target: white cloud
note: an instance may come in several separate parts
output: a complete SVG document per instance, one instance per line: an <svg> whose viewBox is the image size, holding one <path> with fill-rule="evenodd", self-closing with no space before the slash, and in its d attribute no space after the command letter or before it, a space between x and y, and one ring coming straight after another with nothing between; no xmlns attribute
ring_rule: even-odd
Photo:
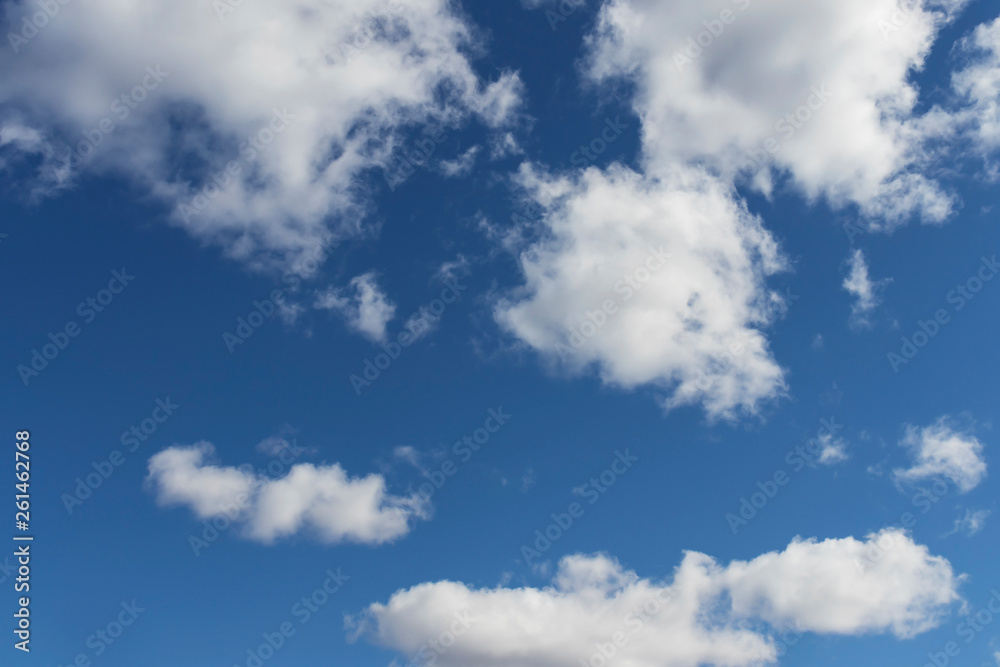
<svg viewBox="0 0 1000 667"><path fill-rule="evenodd" d="M412 446L406 445L404 446L398 446L394 448L393 453L394 459L403 460L417 469L423 471L424 468L421 462L421 455L419 451Z"/></svg>
<svg viewBox="0 0 1000 667"><path fill-rule="evenodd" d="M0 126L0 148L8 146L17 148L20 152L29 153L34 153L40 151L44 144L44 140L41 134L36 130L28 127L16 121L8 121Z"/></svg>
<svg viewBox="0 0 1000 667"><path fill-rule="evenodd" d="M471 270L471 263L464 255L460 254L454 260L446 261L442 263L435 273L435 277L442 282L449 281L455 281L460 276L468 275Z"/></svg>
<svg viewBox="0 0 1000 667"><path fill-rule="evenodd" d="M451 160L442 160L439 165L440 171L447 177L462 177L468 175L472 170L475 164L476 158L481 149L479 146L473 146L455 159Z"/></svg>
<svg viewBox="0 0 1000 667"><path fill-rule="evenodd" d="M374 272L369 272L351 279L349 291L332 287L317 296L314 307L336 311L345 317L349 326L375 342L384 342L386 338L386 328L389 321L394 317L396 308L379 286Z"/></svg>
<svg viewBox="0 0 1000 667"><path fill-rule="evenodd" d="M537 483L537 475L535 471L532 467L529 467L527 471L522 476L520 490L522 493L526 493Z"/></svg>
<svg viewBox="0 0 1000 667"><path fill-rule="evenodd" d="M949 535L961 532L967 536L971 537L978 533L984 525L987 518L990 516L991 512L987 510L981 510L977 511L967 510L964 517L955 521L953 530Z"/></svg>
<svg viewBox="0 0 1000 667"><path fill-rule="evenodd" d="M171 447L153 456L149 462L149 479L156 487L157 501L165 505L186 504L201 518L220 515L240 497L249 497L256 483L254 475L233 467L221 467L203 464L203 460L215 451L209 443L203 442L190 447Z"/></svg>
<svg viewBox="0 0 1000 667"><path fill-rule="evenodd" d="M83 163L84 172L125 174L171 207L187 204L233 159L243 168L198 214L174 213L173 220L199 238L222 244L229 254L256 264L291 261L311 248L357 232L367 206L367 188L359 177L385 163L408 129L424 125L456 127L474 117L499 132L518 111L523 87L515 74L499 71L491 84L478 78L467 55L481 49L479 35L449 0L394 2L383 0L284 0L242 4L220 18L214 4L196 0L151 0L139 3L95 0L83 6L67 5L17 53L9 48L0 52L0 118L26 119L48 143L53 161L61 157L56 147L77 144L106 117L115 125ZM253 155L243 141L267 128L277 107L292 117L280 134ZM149 79L145 67L160 67L168 75L131 110L114 101ZM14 30L23 15L37 11L34 1L4 3L6 23Z"/></svg>
<svg viewBox="0 0 1000 667"><path fill-rule="evenodd" d="M972 103L971 115L973 119L971 123L971 131L981 150L988 151L1000 147L1000 17L991 23L978 26L972 36L963 45L978 56L968 67L956 73L953 77L954 88Z"/></svg>
<svg viewBox="0 0 1000 667"><path fill-rule="evenodd" d="M943 186L925 175L940 165L942 139L956 139L970 109L916 111L919 93L913 82L939 32L965 4L967 0L923 0L900 12L897 0L825 0L807 5L789 0L711 0L697 4L678 0L608 0L600 9L596 27L588 37L584 70L589 83L610 88L629 83L631 106L641 122L639 174L617 165L550 176L523 165L517 180L545 210L544 221L500 228L490 220L480 223L494 241L519 254L525 285L497 305L496 319L527 346L574 372L595 367L604 381L627 388L650 384L664 392L666 407L700 402L711 416L732 417L784 392L783 372L771 356L763 331L783 304L764 282L784 265L774 241L736 193L735 184L748 184L769 196L780 178L812 202L822 199L837 209L856 205L869 229L891 230L914 216L935 224L949 218L955 203ZM622 276L640 266L649 245L675 256L616 316L598 312ZM859 252L845 287L858 297L852 322L860 325L877 304L879 282L872 282ZM832 449L829 461L842 457L843 451Z"/></svg>
<svg viewBox="0 0 1000 667"><path fill-rule="evenodd" d="M983 458L983 444L973 435L955 430L948 417L942 417L934 424L921 429L907 424L905 436L899 444L910 449L915 461L909 469L897 469L892 472L897 482L914 482L935 478L946 478L955 483L961 492L966 492L976 487L987 474L987 465Z"/></svg>
<svg viewBox="0 0 1000 667"><path fill-rule="evenodd" d="M824 433L818 436L821 447L819 458L820 463L826 465L830 465L842 462L848 460L849 456L847 453L847 442L828 433Z"/></svg>
<svg viewBox="0 0 1000 667"><path fill-rule="evenodd" d="M585 662L621 633L614 660L631 667L694 667L705 664L740 666L775 662L776 635L791 627L797 632L848 635L887 633L906 639L940 625L957 595L959 581L947 560L933 555L903 532L888 530L860 539L794 540L784 551L767 553L748 562L736 561L724 567L705 554L688 551L669 583L642 578L605 556L570 556L563 559L550 587L477 589L452 581L426 583L394 593L386 604L372 604L355 623L356 633L409 656L427 655L427 643L453 625L456 612L469 622L461 637L435 658L441 667L530 665L534 667L558 667ZM855 564L879 540L894 540L895 546L869 567L859 569Z"/></svg>
<svg viewBox="0 0 1000 667"><path fill-rule="evenodd" d="M205 461L215 453L211 443L202 442L189 447L175 446L158 453L150 459L147 482L161 505L185 505L201 519L223 516L242 523L246 537L266 543L304 531L315 533L323 542L334 543L345 541L369 544L390 542L408 534L412 520L426 518L429 508L418 496L395 496L387 493L385 478L373 474L360 478L352 478L337 464L318 466L306 463L292 465L285 477L273 478L260 475L247 466L239 468L213 465Z"/></svg>
<svg viewBox="0 0 1000 667"><path fill-rule="evenodd" d="M410 336L411 343L422 339L435 331L440 323L441 317L433 313L430 307L426 306L421 306L416 312L411 315L405 323L403 327Z"/></svg>
<svg viewBox="0 0 1000 667"><path fill-rule="evenodd" d="M496 134L490 138L490 158L493 160L498 160L506 157L520 155L525 153L511 132L505 132Z"/></svg>
<svg viewBox="0 0 1000 667"><path fill-rule="evenodd" d="M760 327L767 325L782 303L780 295L766 288L765 277L786 267L774 240L724 183L696 169L679 169L661 178L648 178L616 164L606 171L590 169L565 177L548 176L523 165L518 178L528 195L544 209L543 238L524 249L519 258L526 285L499 303L494 314L503 327L549 359L577 372L594 365L605 382L628 389L649 383L666 392L663 402L668 408L701 402L712 417L728 417L739 411L755 411L760 401L780 395L784 388L783 371L774 361Z"/></svg>
<svg viewBox="0 0 1000 667"><path fill-rule="evenodd" d="M955 132L956 117L937 108L921 117L915 114L918 92L910 76L921 68L938 31L966 4L965 0L927 0L910 3L895 25L899 0L823 0L807 3L784 0L713 0L695 3L678 0L609 0L601 10L597 26L590 38L588 73L598 83L628 79L637 84L632 106L643 121L642 142L645 167L654 173L679 162L707 164L725 178L746 178L758 190L770 194L776 174L787 174L796 188L811 200L823 198L836 208L856 203L871 228L892 228L915 214L927 222L941 222L953 212L952 196L923 173L934 153L926 142Z"/></svg>
<svg viewBox="0 0 1000 667"><path fill-rule="evenodd" d="M0 170L14 169L20 163L24 163L27 158L39 158L41 163L37 181L29 188L30 198L35 199L59 190L68 185L71 176L69 167L58 163L54 155L54 149L39 131L26 125L15 119L0 120Z"/></svg>
<svg viewBox="0 0 1000 667"><path fill-rule="evenodd" d="M263 440L256 445L255 450L259 452L274 457L293 446L284 437L276 436L271 436Z"/></svg>
<svg viewBox="0 0 1000 667"><path fill-rule="evenodd" d="M869 269L863 251L857 248L852 255L849 261L849 273L842 285L845 290L855 297L855 301L852 305L852 309L850 321L853 327L865 327L870 325L869 316L874 309L880 304L879 289L889 280L872 281L869 274Z"/></svg>

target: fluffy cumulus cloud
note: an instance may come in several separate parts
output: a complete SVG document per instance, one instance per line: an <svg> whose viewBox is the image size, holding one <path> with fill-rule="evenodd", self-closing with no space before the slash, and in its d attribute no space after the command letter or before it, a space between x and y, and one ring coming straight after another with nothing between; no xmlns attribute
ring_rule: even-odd
<svg viewBox="0 0 1000 667"><path fill-rule="evenodd" d="M663 389L667 408L701 401L712 416L729 416L739 410L755 410L761 400L777 395L783 389L783 372L772 357L762 328L782 306L781 298L765 286L765 278L785 267L774 239L736 198L726 184L700 170L684 168L655 179L617 166L604 171L593 168L570 176L552 177L525 166L518 177L530 198L543 208L544 228L541 240L524 249L519 258L526 285L496 306L496 318L509 332L554 361L577 371L594 365L605 382L628 388L649 383Z"/></svg>
<svg viewBox="0 0 1000 667"><path fill-rule="evenodd" d="M673 0L609 0L601 9L598 25L590 40L589 74L596 83L628 79L637 85L633 105L642 122L643 157L652 171L680 161L706 163L726 177L742 179L769 194L776 174L787 174L797 190L812 200L823 198L835 207L856 204L871 228L890 228L915 215L930 223L945 220L955 207L951 194L927 176L936 140L954 135L959 119L954 110L935 109L923 114L915 112L919 92L910 76L921 68L941 28L966 4L964 0L824 0L802 4L791 0L712 0L696 3ZM998 97L989 77L980 76L972 94L982 98L986 112ZM982 29L976 39L992 45L994 34Z"/></svg>
<svg viewBox="0 0 1000 667"><path fill-rule="evenodd" d="M395 316L396 306L388 298L378 285L376 276L372 271L351 279L349 289L331 288L317 296L315 307L339 312L346 320L350 327L374 341L379 342L386 340L386 329L388 322Z"/></svg>
<svg viewBox="0 0 1000 667"><path fill-rule="evenodd" d="M547 176L537 167L522 168L518 181L544 209L541 223L491 233L519 258L525 284L497 305L496 319L524 344L573 369L596 367L605 381L625 387L652 385L664 391L666 406L700 402L713 417L755 410L760 401L782 395L783 373L769 352L764 331L781 306L765 280L783 267L780 253L759 220L748 214L736 188L746 184L770 196L777 182L786 183L811 201L823 200L835 208L856 207L869 229L890 230L914 217L934 223L946 220L957 205L947 188L925 174L936 173L942 156L961 142L962 132L989 134L996 107L995 26L979 28L968 48L979 53L955 83L954 108L918 111L919 91L913 81L940 32L965 5L965 0L827 0L806 4L783 0L712 0L696 3L673 0L605 0L587 40L583 74L595 87L623 87L640 124L639 172L615 165ZM877 304L879 283L869 278L863 255L857 254L844 287L858 297L852 322L861 325ZM651 250L672 255L637 288L632 284ZM605 302L617 313L602 312ZM831 450L832 461L844 452Z"/></svg>
<svg viewBox="0 0 1000 667"><path fill-rule="evenodd" d="M965 49L973 54L974 60L969 66L956 73L953 78L953 83L956 90L967 97L972 105L969 127L981 150L988 152L1000 147L1000 17L991 23L979 26L971 37L964 42Z"/></svg>
<svg viewBox="0 0 1000 667"><path fill-rule="evenodd" d="M449 0L307 0L230 4L187 0L154 0L138 3L98 0L83 5L58 3L59 11L39 30L27 30L21 20L39 10L35 2L4 3L5 31L19 37L15 46L0 51L0 122L7 147L46 157L43 178L50 189L64 187L85 173L124 173L172 208L174 220L200 238L223 244L231 255L256 263L285 261L337 236L356 232L367 205L364 171L386 164L408 129L419 126L455 126L474 117L499 131L519 105L522 84L514 73L497 71L488 81L476 75L467 56L479 46L477 33ZM19 125L35 133L14 146L9 138Z"/></svg>
<svg viewBox="0 0 1000 667"><path fill-rule="evenodd" d="M910 425L906 427L906 433L900 444L910 450L914 460L910 468L893 470L896 481L910 483L930 479L948 479L954 483L962 493L975 488L987 475L987 465L983 457L984 446L978 439L969 433L957 429L949 418L943 417L932 425L921 428Z"/></svg>
<svg viewBox="0 0 1000 667"><path fill-rule="evenodd" d="M606 556L573 556L563 559L550 587L477 589L452 581L427 583L396 592L386 604L373 604L354 622L356 633L421 661L433 656L441 667L529 665L539 667L606 663L612 654L618 663L632 667L693 667L706 664L738 666L776 662L777 655L804 633L851 635L885 632L906 639L939 625L957 598L958 578L947 560L933 555L903 532L887 530L863 539L794 540L786 549L724 566L705 554L688 552L668 582L642 578ZM856 566L877 545L891 541L895 545L865 567Z"/></svg>
<svg viewBox="0 0 1000 667"><path fill-rule="evenodd" d="M850 322L853 327L865 327L870 325L869 316L880 303L879 289L888 281L872 281L866 259L862 250L856 249L848 261L849 272L841 286L856 299L852 305Z"/></svg>
<svg viewBox="0 0 1000 667"><path fill-rule="evenodd" d="M187 505L200 520L221 517L240 524L247 538L267 543L302 532L310 532L326 543L349 542L380 545L407 535L414 520L427 517L429 509L425 501L416 496L395 496L388 493L383 476L372 474L361 478L349 476L339 464L325 465L298 463L290 466L283 477L271 477L248 466L238 467L212 465L209 461L215 451L210 443L202 442L189 447L173 446L150 458L147 483L161 505Z"/></svg>

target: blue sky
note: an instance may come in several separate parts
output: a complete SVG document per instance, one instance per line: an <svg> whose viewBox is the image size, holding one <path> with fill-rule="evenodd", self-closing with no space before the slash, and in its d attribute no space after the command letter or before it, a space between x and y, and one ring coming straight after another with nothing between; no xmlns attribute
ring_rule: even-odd
<svg viewBox="0 0 1000 667"><path fill-rule="evenodd" d="M31 653L5 645L2 665L593 665L1000 665L1000 589L994 460L997 389L997 158L1000 145L1000 18L989 2L865 0L809 3L766 0L450 3L446 2L142 3L95 2L3 3L9 43L0 57L0 157L5 212L1 224L5 428L31 431ZM4 609L16 610L12 555L0 558Z"/></svg>

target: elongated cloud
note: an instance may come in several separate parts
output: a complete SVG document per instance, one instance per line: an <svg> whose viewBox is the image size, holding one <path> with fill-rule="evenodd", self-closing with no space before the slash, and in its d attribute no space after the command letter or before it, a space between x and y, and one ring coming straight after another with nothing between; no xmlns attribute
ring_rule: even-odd
<svg viewBox="0 0 1000 667"><path fill-rule="evenodd" d="M133 179L173 210L173 220L199 238L222 244L230 254L256 264L291 260L337 236L357 232L369 201L365 173L388 163L394 150L404 150L402 136L415 126L457 126L474 117L490 128L504 126L520 103L522 85L515 74L497 71L488 82L477 77L466 54L480 45L473 29L448 0L284 0L238 4L192 0L153 0L137 3L97 0L85 3L59 3L60 11L26 41L0 51L0 120L14 128L17 120L43 136L46 144L23 145L21 151L46 157L43 178L51 189L66 187L86 173L117 173ZM35 1L4 3L5 30L20 36L23 18L40 10Z"/></svg>
<svg viewBox="0 0 1000 667"><path fill-rule="evenodd" d="M355 623L355 632L416 660L433 655L440 667L530 665L534 667L558 667L614 661L632 667L694 667L707 664L742 666L775 662L779 635L792 644L805 632L839 635L888 633L905 640L935 627L944 620L960 582L946 559L933 555L903 532L886 530L863 539L795 540L784 550L723 566L705 554L688 552L668 583L642 578L606 556L571 556L563 559L550 587L478 589L450 581L423 584L395 593L385 604L372 604ZM890 545L877 560L867 557L878 544ZM459 636L446 645L441 634L454 628Z"/></svg>
<svg viewBox="0 0 1000 667"><path fill-rule="evenodd" d="M857 248L851 256L849 263L849 273L841 286L856 299L852 306L850 322L853 327L866 327L870 325L869 316L880 303L879 290L886 281L873 281L869 274L869 269L863 251Z"/></svg>
<svg viewBox="0 0 1000 667"><path fill-rule="evenodd" d="M256 473L251 469L212 465L206 461L215 453L211 444L203 442L189 447L174 446L150 458L147 482L161 505L186 505L201 519L224 516L241 524L248 538L267 543L302 532L314 534L323 542L334 543L345 541L376 545L395 540L409 533L413 520L427 518L429 507L417 496L394 496L387 492L385 478L374 474L359 478L349 476L339 464L326 465L294 464L281 478L272 478Z"/></svg>

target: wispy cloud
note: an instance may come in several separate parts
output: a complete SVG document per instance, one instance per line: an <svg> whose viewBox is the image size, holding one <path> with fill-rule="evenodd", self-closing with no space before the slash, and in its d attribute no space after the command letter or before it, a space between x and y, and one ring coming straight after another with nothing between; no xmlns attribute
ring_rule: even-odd
<svg viewBox="0 0 1000 667"><path fill-rule="evenodd" d="M960 532L969 537L973 536L979 532L985 524L986 519L990 516L991 512L987 510L981 510L977 511L967 510L964 517L955 520L953 530L946 534L946 536L956 534Z"/></svg>
<svg viewBox="0 0 1000 667"><path fill-rule="evenodd" d="M856 249L849 261L849 272L842 285L845 290L855 297L855 301L852 306L850 321L852 327L861 328L870 326L870 315L881 302L879 293L882 287L889 283L890 279L875 281L871 279L866 259L862 250Z"/></svg>

